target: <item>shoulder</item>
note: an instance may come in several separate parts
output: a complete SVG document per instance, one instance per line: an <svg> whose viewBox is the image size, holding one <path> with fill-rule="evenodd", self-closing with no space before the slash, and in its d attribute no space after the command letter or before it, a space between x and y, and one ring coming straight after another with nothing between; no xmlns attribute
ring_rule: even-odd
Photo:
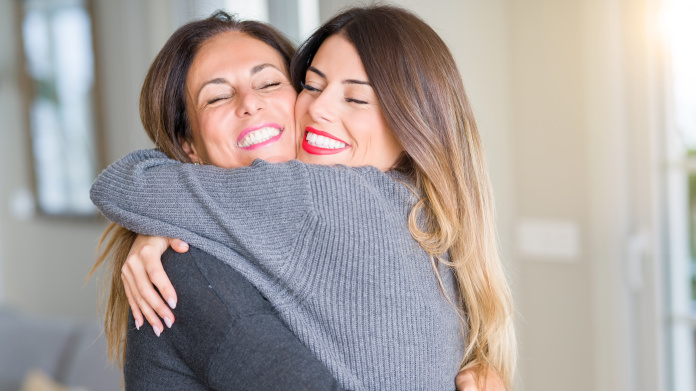
<svg viewBox="0 0 696 391"><path fill-rule="evenodd" d="M272 309L268 303L254 287L240 274L217 258L192 246L188 252L180 254L168 249L162 256L163 266L177 293L177 306L173 311L176 319L171 329L164 330L160 338L153 339L154 335L150 330L129 332L129 345L132 338L131 333L146 333L151 340L148 345L152 352L143 352L142 347L137 348L141 355L157 357L162 362L172 361L172 365L182 365L175 361L180 360L200 379L208 379L211 375L210 370L211 364L220 353L223 346L229 343L230 330L238 324L239 319L245 317L248 311L265 312L271 313ZM143 339L138 334L137 339Z"/></svg>
<svg viewBox="0 0 696 391"><path fill-rule="evenodd" d="M405 176L391 172L383 172L372 166L350 167L342 165L327 166L306 164L308 172L313 200L319 200L314 206L321 211L325 208L317 203L341 203L345 205L359 204L363 208L375 208L381 210L395 210L397 215L401 215L418 201L410 180Z"/></svg>
<svg viewBox="0 0 696 391"><path fill-rule="evenodd" d="M177 293L179 303L185 307L190 314L204 321L213 318L208 311L224 312L229 319L235 319L245 315L249 312L268 311L274 311L269 303L261 294L246 278L227 263L212 255L195 247L191 247L188 252L179 254L175 252L170 248L162 256L163 266ZM203 302L207 305L195 305ZM180 314L175 313L178 319ZM177 309L181 308L178 303Z"/></svg>

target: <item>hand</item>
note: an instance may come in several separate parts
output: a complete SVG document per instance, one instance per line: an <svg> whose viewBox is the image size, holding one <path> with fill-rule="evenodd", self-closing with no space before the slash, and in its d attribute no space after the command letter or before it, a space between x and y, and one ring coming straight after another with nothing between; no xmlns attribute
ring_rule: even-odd
<svg viewBox="0 0 696 391"><path fill-rule="evenodd" d="M487 371L486 380L483 389L480 389L477 384L476 372L474 368L468 368L470 369L460 371L456 377L455 382L457 390L462 391L505 391L505 387L503 382L495 371L491 370Z"/></svg>
<svg viewBox="0 0 696 391"><path fill-rule="evenodd" d="M122 269L122 279L126 295L138 329L143 325L143 314L158 337L164 329L160 317L164 320L168 327L172 325L175 319L171 309L175 308L177 300L176 293L162 266L161 256L170 246L179 253L187 252L189 248L188 244L180 240L167 238L138 235L132 246ZM166 298L169 306L164 303L162 297ZM153 284L157 287L159 293L154 289Z"/></svg>

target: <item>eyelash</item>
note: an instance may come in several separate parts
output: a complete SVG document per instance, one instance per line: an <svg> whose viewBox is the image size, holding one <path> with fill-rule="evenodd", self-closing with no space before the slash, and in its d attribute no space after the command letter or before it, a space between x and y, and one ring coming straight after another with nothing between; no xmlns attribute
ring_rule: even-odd
<svg viewBox="0 0 696 391"><path fill-rule="evenodd" d="M305 84L306 83L302 82L300 84L302 89L307 91L310 92L321 92L322 90L316 88ZM351 98L345 98L345 101L349 103L364 104L368 104L368 102Z"/></svg>
<svg viewBox="0 0 696 391"><path fill-rule="evenodd" d="M314 87L312 87L308 85L303 82L300 83L302 89L311 92L313 92L322 91Z"/></svg>
<svg viewBox="0 0 696 391"><path fill-rule="evenodd" d="M230 98L232 96L219 96L214 98L213 98L208 101L208 104L212 104L217 102L221 100Z"/></svg>
<svg viewBox="0 0 696 391"><path fill-rule="evenodd" d="M228 95L224 96L220 96L210 99L207 103L209 104L213 104L221 100L230 98L231 96L232 95ZM263 85L259 88L260 90L268 88L277 86L281 84L280 82L271 82L271 83Z"/></svg>
<svg viewBox="0 0 696 391"><path fill-rule="evenodd" d="M278 82L271 82L273 83L266 84L260 87L259 89L263 89L280 85L282 83Z"/></svg>

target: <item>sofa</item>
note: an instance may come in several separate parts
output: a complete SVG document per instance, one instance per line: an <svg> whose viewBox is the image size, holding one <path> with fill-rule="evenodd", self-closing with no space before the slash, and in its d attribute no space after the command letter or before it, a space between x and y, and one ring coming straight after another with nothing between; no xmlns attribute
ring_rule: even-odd
<svg viewBox="0 0 696 391"><path fill-rule="evenodd" d="M121 381L121 372L117 366L112 366L108 361L106 353L106 341L103 334L101 322L97 320L86 321L62 317L32 314L17 309L0 306L0 391L37 390L35 386L27 387L28 379L37 377L38 372L42 378L50 378L56 385L60 384L69 390L109 391L122 389ZM47 387L43 389L63 389Z"/></svg>

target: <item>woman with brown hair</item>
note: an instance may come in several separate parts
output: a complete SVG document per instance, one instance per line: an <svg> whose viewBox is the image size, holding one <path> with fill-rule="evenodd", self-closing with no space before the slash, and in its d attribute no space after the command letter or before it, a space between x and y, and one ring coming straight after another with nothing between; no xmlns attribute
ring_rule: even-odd
<svg viewBox="0 0 696 391"><path fill-rule="evenodd" d="M293 85L302 87L295 114L303 134L299 158L323 164L372 165L379 167L327 167L300 163L272 164L256 161L251 167L226 171L210 167L176 164L155 152L135 152L106 170L94 184L92 198L106 216L141 233L179 237L220 257L244 274L268 297L288 324L345 387L357 389L412 388L421 389L452 389L452 377L462 368L497 372L510 388L515 359L510 296L496 249L491 196L479 137L454 60L436 33L418 18L393 6L350 9L325 24L304 44L293 61Z"/></svg>
<svg viewBox="0 0 696 391"><path fill-rule="evenodd" d="M180 293L178 325L160 339L158 325L152 325L157 335L138 331L143 322L129 315L127 299L122 285L121 270L136 234L112 223L102 237L110 239L91 272L104 263L108 267L106 285L110 285L105 321L105 329L110 357L124 368L125 389L202 389L277 389L293 385L293 389L341 389L332 375L285 325L267 300L238 272L208 254L194 248L186 254L165 254L166 271ZM287 161L295 156L295 137L293 115L296 93L289 80L289 65L294 49L287 39L270 25L252 21L239 21L219 11L211 17L184 25L174 33L154 60L142 87L140 106L143 125L152 141L170 157L182 162L199 162L200 157L191 158L195 149L208 162L225 167L247 165L257 157L273 161ZM233 87L243 103L235 108L218 107L214 110L198 110L199 105L188 98L194 92L202 101L217 98ZM237 131L235 137L241 135L249 122L267 124L246 134L243 146L230 151L223 135ZM224 115L253 103L263 110L252 115ZM210 80L215 82L200 89L203 83Z"/></svg>

